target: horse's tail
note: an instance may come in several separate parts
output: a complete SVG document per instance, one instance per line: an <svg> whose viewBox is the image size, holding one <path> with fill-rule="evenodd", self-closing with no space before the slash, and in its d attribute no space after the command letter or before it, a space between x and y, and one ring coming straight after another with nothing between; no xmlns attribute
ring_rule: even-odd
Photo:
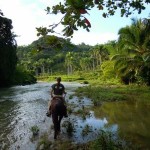
<svg viewBox="0 0 150 150"><path fill-rule="evenodd" d="M55 106L55 114L56 112L59 116L62 112L62 107L61 103L57 103Z"/></svg>
<svg viewBox="0 0 150 150"><path fill-rule="evenodd" d="M64 113L64 106L63 101L59 98L54 100L53 101L51 104L51 108L52 114L59 115L57 116L62 116Z"/></svg>

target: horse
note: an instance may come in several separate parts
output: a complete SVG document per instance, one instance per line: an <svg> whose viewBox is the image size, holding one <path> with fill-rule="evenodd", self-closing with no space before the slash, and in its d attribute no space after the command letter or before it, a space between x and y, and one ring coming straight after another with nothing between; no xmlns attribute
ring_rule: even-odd
<svg viewBox="0 0 150 150"><path fill-rule="evenodd" d="M51 104L51 111L52 119L54 126L54 139L57 139L57 137L60 132L60 127L61 121L64 115L65 106L61 97L56 97L52 99Z"/></svg>

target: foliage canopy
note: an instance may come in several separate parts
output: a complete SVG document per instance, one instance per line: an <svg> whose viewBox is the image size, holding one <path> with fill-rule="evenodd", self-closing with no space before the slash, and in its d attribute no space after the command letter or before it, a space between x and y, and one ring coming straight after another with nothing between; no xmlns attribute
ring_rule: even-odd
<svg viewBox="0 0 150 150"><path fill-rule="evenodd" d="M62 19L58 23L50 25L50 28L42 27L37 28L38 34L38 36L47 34L48 32L54 33L56 28L59 24L62 24L64 27L63 32L64 34L63 35L68 37L72 36L75 30L78 30L78 27L82 27L88 31L90 31L91 24L90 21L86 18L86 14L89 14L91 9L95 7L100 11L102 11L102 16L105 18L112 16L116 13L117 10L120 10L120 13L121 17L125 16L127 17L132 14L133 11L137 11L140 14L145 8L145 4L149 4L150 2L150 0L64 0L64 3L61 3L61 2L54 6L52 8L48 7L46 9L47 14L56 14L61 13L62 15Z"/></svg>
<svg viewBox="0 0 150 150"><path fill-rule="evenodd" d="M11 31L12 27L12 21L9 19L4 17L2 12L0 10L0 86L5 86L11 83L15 69L17 61L16 50L17 46L15 41L14 39L14 35Z"/></svg>

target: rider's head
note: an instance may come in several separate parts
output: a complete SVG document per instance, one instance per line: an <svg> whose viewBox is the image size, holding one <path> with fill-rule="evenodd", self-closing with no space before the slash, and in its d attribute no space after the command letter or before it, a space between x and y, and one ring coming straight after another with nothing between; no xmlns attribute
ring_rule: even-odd
<svg viewBox="0 0 150 150"><path fill-rule="evenodd" d="M61 77L57 77L57 82L60 83L61 81Z"/></svg>

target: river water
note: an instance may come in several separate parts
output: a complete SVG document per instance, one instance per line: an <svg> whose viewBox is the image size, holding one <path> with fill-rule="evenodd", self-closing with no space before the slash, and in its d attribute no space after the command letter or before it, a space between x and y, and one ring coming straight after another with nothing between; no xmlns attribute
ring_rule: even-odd
<svg viewBox="0 0 150 150"><path fill-rule="evenodd" d="M0 90L0 149L8 149L13 150L17 149L26 150L35 150L37 146L38 139L42 134L46 133L49 135L49 139L53 141L53 135L52 122L51 118L46 117L47 107L48 101L50 97L50 88L53 83L39 82L40 83L30 85L22 86L16 86L9 88L5 88ZM149 148L150 134L150 121L147 121L150 116L150 106L145 107L144 105L132 104L140 109L130 109L131 104L123 103L107 103L97 112L90 111L90 116L83 119L82 117L77 115L71 114L69 118L64 118L62 122L68 121L73 121L75 127L75 131L72 136L67 137L64 129L62 129L62 138L67 138L78 143L82 143L95 138L97 130L101 129L108 130L112 132L118 136L118 132L122 137L126 137L130 138L139 143L143 145L147 148ZM75 89L83 85L78 83L72 82L65 82L63 83L66 88L67 94L66 99L68 103L74 106L74 109L78 109L83 106L88 107L93 105L89 98L83 98L79 102L79 98L75 96L70 99L69 97L73 94ZM40 128L39 135L34 141L32 137L31 127L36 125ZM88 125L89 125L93 132L92 132L85 136L82 135L83 128ZM126 113L125 115L122 110ZM140 119L138 115L140 115Z"/></svg>
<svg viewBox="0 0 150 150"><path fill-rule="evenodd" d="M46 118L47 107L48 101L50 97L50 88L53 83L49 83L39 82L40 83L30 85L22 86L16 86L9 88L5 88L0 90L0 149L8 149L15 150L13 149L30 150L35 150L36 148L38 139L36 140L32 140L32 136L31 127L36 125L39 127L40 131L39 136L45 133L46 131L50 136L50 140L53 140L53 129L51 128L52 124L52 119L47 117ZM74 140L78 142L85 141L89 138L88 137L85 139L81 138L80 131L81 133L81 126L82 126L86 125L86 121L82 121L82 119L76 116L72 115L68 118L74 118L69 121L73 121L73 124L76 124L76 131L72 137L72 140ZM66 88L67 93L66 100L70 98L68 97L75 92L73 92L77 87L84 86L82 85L83 84L66 82L62 84L64 84ZM98 125L99 127L104 125L106 121L107 120L101 121L96 120L98 119L94 119L98 122L94 124L97 125L97 123L102 122ZM68 102L71 103L78 104L77 99L77 97L74 97L73 99ZM92 105L92 103L87 99L83 99L83 104L85 100L85 105ZM91 119L87 117L87 121L91 122ZM68 119L63 119L64 122ZM94 117L93 115L92 120ZM66 138L68 137L63 137Z"/></svg>

